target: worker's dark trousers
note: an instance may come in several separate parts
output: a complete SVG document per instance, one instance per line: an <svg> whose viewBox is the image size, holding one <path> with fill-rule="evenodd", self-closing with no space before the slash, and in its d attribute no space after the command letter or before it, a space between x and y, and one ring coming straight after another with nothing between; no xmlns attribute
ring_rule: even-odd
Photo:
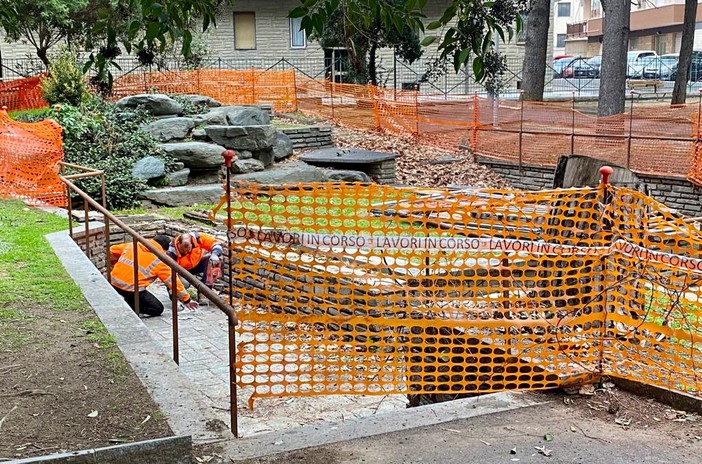
<svg viewBox="0 0 702 464"><path fill-rule="evenodd" d="M139 310L141 315L154 316L160 316L164 310L164 306L160 300L146 289L139 292ZM124 298L127 303L133 310L135 309L134 298L134 292L123 290L113 286L118 293Z"/></svg>

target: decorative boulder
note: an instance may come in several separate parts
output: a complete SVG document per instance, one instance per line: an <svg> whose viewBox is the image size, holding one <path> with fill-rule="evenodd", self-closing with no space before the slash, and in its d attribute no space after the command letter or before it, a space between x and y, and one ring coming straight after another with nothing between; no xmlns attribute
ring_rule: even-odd
<svg viewBox="0 0 702 464"><path fill-rule="evenodd" d="M194 141L195 140L208 141L209 139L205 130L201 128L197 128L192 131L191 135Z"/></svg>
<svg viewBox="0 0 702 464"><path fill-rule="evenodd" d="M152 156L148 156L137 161L132 168L132 176L135 178L148 180L149 179L161 177L165 174L165 164L162 160Z"/></svg>
<svg viewBox="0 0 702 464"><path fill-rule="evenodd" d="M142 127L141 130L149 134L157 140L161 142L169 142L175 140L182 140L188 137L191 130L196 126L196 121L187 117L174 117L176 118L161 119L150 123Z"/></svg>
<svg viewBox="0 0 702 464"><path fill-rule="evenodd" d="M135 108L141 106L150 114L154 116L173 115L182 113L182 108L180 104L166 95L160 94L138 94L140 95L129 96L121 99L116 103L119 108Z"/></svg>
<svg viewBox="0 0 702 464"><path fill-rule="evenodd" d="M320 182L326 180L324 170L299 161L277 165L272 168L259 172L254 172L238 175L233 180L256 182L264 184L280 184L298 182Z"/></svg>
<svg viewBox="0 0 702 464"><path fill-rule="evenodd" d="M216 143L229 149L238 150L246 150L254 152L260 150L271 148L276 139L277 131L272 125L258 125L256 126L237 127L225 126L206 126L205 130L210 139Z"/></svg>
<svg viewBox="0 0 702 464"><path fill-rule="evenodd" d="M234 107L223 107L226 111L228 124L234 126L245 126L266 125L270 124L270 114L258 107L242 107L236 106Z"/></svg>
<svg viewBox="0 0 702 464"><path fill-rule="evenodd" d="M258 171L263 171L265 168L264 164L260 161L255 159L236 159L232 164L231 168L233 173L237 174L253 172Z"/></svg>
<svg viewBox="0 0 702 464"><path fill-rule="evenodd" d="M258 150L251 154L253 158L261 162L267 167L274 163L274 153L271 147L270 149Z"/></svg>
<svg viewBox="0 0 702 464"><path fill-rule="evenodd" d="M183 162L187 167L194 168L219 168L224 162L222 152L226 149L222 146L201 142L182 142L178 143L161 144L160 148L177 160Z"/></svg>
<svg viewBox="0 0 702 464"><path fill-rule="evenodd" d="M196 105L211 107L218 107L222 106L221 103L207 96L194 94L182 94L177 96L181 99L189 101L191 104Z"/></svg>
<svg viewBox="0 0 702 464"><path fill-rule="evenodd" d="M355 182L371 182L372 180L365 172L352 170L325 170L325 175L328 181L332 181Z"/></svg>
<svg viewBox="0 0 702 464"><path fill-rule="evenodd" d="M237 158L242 160L249 159L253 158L253 155L250 151L246 150L241 150L237 152Z"/></svg>
<svg viewBox="0 0 702 464"><path fill-rule="evenodd" d="M188 181L189 174L191 169L185 168L168 174L167 177L168 181L168 185L173 187L186 185Z"/></svg>
<svg viewBox="0 0 702 464"><path fill-rule="evenodd" d="M226 113L220 108L216 108L207 113L200 114L191 116L199 125L227 125L227 117Z"/></svg>
<svg viewBox="0 0 702 464"><path fill-rule="evenodd" d="M282 132L278 131L276 137L275 141L272 148L275 161L278 161L287 158L293 154L293 145L292 141L289 136Z"/></svg>

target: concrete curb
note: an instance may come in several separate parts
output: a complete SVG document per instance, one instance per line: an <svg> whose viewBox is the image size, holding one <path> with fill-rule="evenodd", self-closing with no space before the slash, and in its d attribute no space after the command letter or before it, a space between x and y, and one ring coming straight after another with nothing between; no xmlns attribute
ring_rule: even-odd
<svg viewBox="0 0 702 464"><path fill-rule="evenodd" d="M374 416L343 421L304 426L279 432L272 432L234 441L230 441L225 444L225 455L234 462L339 442L349 441L355 439L390 433L462 419L543 404L529 400L520 393L496 393L477 397L458 400L378 414Z"/></svg>
<svg viewBox="0 0 702 464"><path fill-rule="evenodd" d="M195 443L209 443L234 438L228 429L219 432L215 431L217 423L221 423L212 412L209 401L190 381L154 339L149 330L110 285L70 237L67 230L47 235L46 238L71 277L80 288L84 296L111 335L115 337L118 346L133 369L165 416L172 431L177 435L190 435ZM79 233L83 228L73 230Z"/></svg>
<svg viewBox="0 0 702 464"><path fill-rule="evenodd" d="M30 464L34 463L55 464L92 464L96 463L107 464L121 464L127 462L133 462L143 464L187 464L191 463L192 445L191 437L187 436L163 438L109 447L85 450L67 453L62 453L10 461L14 464Z"/></svg>

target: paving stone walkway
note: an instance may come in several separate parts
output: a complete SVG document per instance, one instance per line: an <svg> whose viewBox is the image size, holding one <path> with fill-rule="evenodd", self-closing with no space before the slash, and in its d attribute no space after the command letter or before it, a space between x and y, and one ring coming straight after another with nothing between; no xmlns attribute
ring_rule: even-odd
<svg viewBox="0 0 702 464"><path fill-rule="evenodd" d="M406 408L407 401L405 395L367 396L363 395L353 396L346 395L267 398L256 399L253 411L248 408L247 404L252 389L238 389L239 435L245 437L268 432L280 431L306 425L320 424L370 416L383 412ZM180 368L211 402L216 414L224 423L229 424L229 399L228 336L226 316L214 306L202 306L197 311L186 310L179 312L179 345ZM171 304L164 287L156 284L150 288L164 303L166 310L161 317L142 319L167 354L172 352L172 325Z"/></svg>

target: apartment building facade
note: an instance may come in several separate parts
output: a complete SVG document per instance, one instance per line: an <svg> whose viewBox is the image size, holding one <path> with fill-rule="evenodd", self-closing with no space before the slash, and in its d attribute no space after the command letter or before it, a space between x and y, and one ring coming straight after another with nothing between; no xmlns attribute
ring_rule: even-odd
<svg viewBox="0 0 702 464"><path fill-rule="evenodd" d="M654 50L659 54L678 53L680 48L684 15L684 0L640 0L631 6L629 50ZM581 4L582 18L576 18L568 25L565 42L565 52L572 55L592 56L601 54L604 20L601 0L574 0ZM696 25L694 49L702 49L702 8L698 7Z"/></svg>

